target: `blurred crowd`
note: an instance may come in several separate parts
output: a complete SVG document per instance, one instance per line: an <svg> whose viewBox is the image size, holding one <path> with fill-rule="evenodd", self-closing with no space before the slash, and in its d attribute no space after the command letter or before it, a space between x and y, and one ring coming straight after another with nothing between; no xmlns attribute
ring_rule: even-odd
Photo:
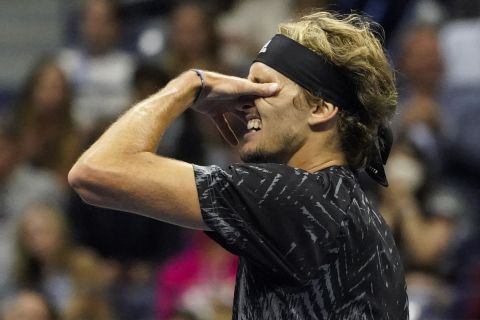
<svg viewBox="0 0 480 320"><path fill-rule="evenodd" d="M237 260L202 233L183 229L143 217L86 205L67 185L67 173L79 154L94 141L110 123L130 106L155 92L182 71L195 67L241 76L247 74L252 57L275 32L278 23L314 8L326 8L343 12L365 12L385 27L384 39L397 73L399 96L398 114L394 121L395 141L387 167L390 188L377 187L361 174L359 178L393 230L406 267L411 319L480 319L480 125L480 1L416 0L391 1L353 0L325 0L135 1L85 0L68 15L65 24L65 46L39 56L12 101L0 101L0 319L199 319L230 319ZM234 148L223 142L214 125L200 115L187 110L167 131L158 150L160 154L203 165L239 162Z"/></svg>

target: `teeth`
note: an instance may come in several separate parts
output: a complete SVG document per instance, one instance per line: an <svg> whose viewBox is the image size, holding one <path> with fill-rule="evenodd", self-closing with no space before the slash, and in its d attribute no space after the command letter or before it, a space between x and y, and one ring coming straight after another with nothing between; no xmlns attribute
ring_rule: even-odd
<svg viewBox="0 0 480 320"><path fill-rule="evenodd" d="M250 130L254 130L256 131L261 129L261 120L259 119L252 119L248 121L247 125L247 129Z"/></svg>

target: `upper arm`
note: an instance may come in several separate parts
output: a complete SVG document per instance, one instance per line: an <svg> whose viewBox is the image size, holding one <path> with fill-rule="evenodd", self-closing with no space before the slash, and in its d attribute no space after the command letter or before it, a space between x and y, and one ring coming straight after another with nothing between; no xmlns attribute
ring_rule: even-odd
<svg viewBox="0 0 480 320"><path fill-rule="evenodd" d="M158 156L147 151L129 156L110 160L102 160L101 167L81 159L72 169L69 175L69 181L75 189L85 201L91 204L135 213L181 226L198 229L208 229L204 224L201 216L193 168L191 164L185 162Z"/></svg>

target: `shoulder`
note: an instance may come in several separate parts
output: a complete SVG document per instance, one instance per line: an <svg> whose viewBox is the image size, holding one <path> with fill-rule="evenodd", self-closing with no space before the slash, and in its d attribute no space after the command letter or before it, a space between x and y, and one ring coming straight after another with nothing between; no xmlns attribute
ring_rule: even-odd
<svg viewBox="0 0 480 320"><path fill-rule="evenodd" d="M308 172L298 168L291 167L287 165L283 164L269 163L264 163L246 164L236 163L230 165L226 167L221 167L216 165L208 166L202 166L194 165L195 170L206 174L210 174L218 172L222 172L226 174L255 174L262 175L277 174L281 173L298 175L305 174L309 174Z"/></svg>
<svg viewBox="0 0 480 320"><path fill-rule="evenodd" d="M256 182L260 184L268 180L274 180L278 182L295 179L300 179L309 176L314 177L314 175L301 169L295 168L283 164L265 163L260 164L233 164L223 168L218 166L200 166L194 165L194 169L197 179L207 179L212 182L229 181Z"/></svg>
<svg viewBox="0 0 480 320"><path fill-rule="evenodd" d="M345 167L330 167L317 172L311 172L281 164L263 163L265 164L235 164L223 169L217 166L210 166L206 167L194 166L196 184L201 198L218 198L218 196L231 197L235 195L244 202L246 201L256 206L270 204L274 206L287 205L294 205L310 203L323 203L329 206L334 206L346 210L354 199L361 197L361 191L353 172Z"/></svg>
<svg viewBox="0 0 480 320"><path fill-rule="evenodd" d="M72 48L64 48L58 53L57 57L57 61L61 67L65 72L70 73L81 64L82 58L82 54L79 50Z"/></svg>
<svg viewBox="0 0 480 320"><path fill-rule="evenodd" d="M349 169L345 167L331 167L315 172L309 172L299 168L295 168L284 164L265 163L259 164L233 164L223 168L216 166L200 166L194 165L194 169L197 179L207 179L213 182L218 182L221 180L242 180L248 179L253 181L257 180L260 184L270 179L278 183L286 182L290 183L297 182L301 184L314 182L325 189L336 189L337 192L351 190L357 186L357 181L353 172Z"/></svg>
<svg viewBox="0 0 480 320"><path fill-rule="evenodd" d="M341 166L333 166L324 169L316 173L318 181L322 188L325 192L324 197L333 198L333 199L341 197L345 199L351 197L354 193L358 193L361 189L356 176L354 172L347 167Z"/></svg>

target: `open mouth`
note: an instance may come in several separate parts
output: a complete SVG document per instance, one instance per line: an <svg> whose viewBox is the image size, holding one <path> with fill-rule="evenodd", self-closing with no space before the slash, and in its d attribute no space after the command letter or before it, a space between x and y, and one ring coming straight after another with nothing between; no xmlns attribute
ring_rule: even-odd
<svg viewBox="0 0 480 320"><path fill-rule="evenodd" d="M247 128L248 132L256 132L262 129L262 123L260 119L258 118L252 118L254 119L249 119L247 122Z"/></svg>

